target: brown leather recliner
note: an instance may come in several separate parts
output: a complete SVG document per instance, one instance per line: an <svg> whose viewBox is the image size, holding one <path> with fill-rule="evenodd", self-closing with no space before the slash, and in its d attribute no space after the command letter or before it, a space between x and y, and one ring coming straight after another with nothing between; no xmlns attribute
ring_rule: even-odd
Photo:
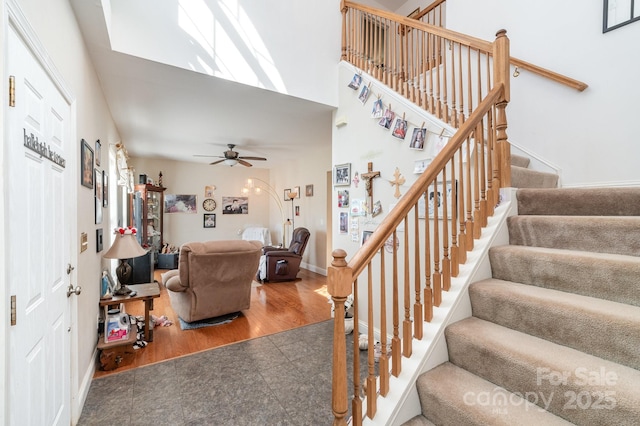
<svg viewBox="0 0 640 426"><path fill-rule="evenodd" d="M283 248L267 246L263 248L263 258L260 266L264 276L262 280L258 271L258 280L272 282L277 281L290 281L295 280L299 271L302 258L310 236L309 230L303 227L298 227L293 232L292 239L288 248Z"/></svg>
<svg viewBox="0 0 640 426"><path fill-rule="evenodd" d="M169 271L162 276L163 283L167 289L173 310L185 321L190 322L220 316L250 308L252 282L257 270L261 253L262 244L258 241L229 240L223 241L189 242L181 245L178 269Z"/></svg>

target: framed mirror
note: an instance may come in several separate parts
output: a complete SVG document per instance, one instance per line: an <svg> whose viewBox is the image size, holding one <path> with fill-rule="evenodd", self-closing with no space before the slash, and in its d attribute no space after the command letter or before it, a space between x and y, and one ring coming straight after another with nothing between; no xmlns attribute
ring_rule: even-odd
<svg viewBox="0 0 640 426"><path fill-rule="evenodd" d="M603 17L603 33L616 29L635 21L640 20L640 10L635 8L635 0L604 0Z"/></svg>

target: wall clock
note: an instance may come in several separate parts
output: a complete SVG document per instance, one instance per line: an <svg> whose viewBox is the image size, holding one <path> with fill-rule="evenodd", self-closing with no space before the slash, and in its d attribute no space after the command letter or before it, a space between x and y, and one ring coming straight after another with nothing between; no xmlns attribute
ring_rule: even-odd
<svg viewBox="0 0 640 426"><path fill-rule="evenodd" d="M205 199L203 202L203 207L205 211L214 211L216 207L216 203L214 199Z"/></svg>

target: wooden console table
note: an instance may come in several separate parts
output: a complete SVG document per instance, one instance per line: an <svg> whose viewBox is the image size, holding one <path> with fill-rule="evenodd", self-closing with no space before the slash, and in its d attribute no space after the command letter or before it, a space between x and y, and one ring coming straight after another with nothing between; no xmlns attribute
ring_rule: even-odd
<svg viewBox="0 0 640 426"><path fill-rule="evenodd" d="M159 284L156 282L149 283L128 285L131 290L137 292L136 296L120 295L113 296L111 299L104 300L100 300L99 307L107 307L113 305L118 305L121 303L127 304L132 302L143 301L145 305L144 326L144 336L146 341L151 342L153 341L153 330L150 326L150 311L153 310L153 299L160 297L160 291ZM113 342L109 344L115 344L119 342Z"/></svg>

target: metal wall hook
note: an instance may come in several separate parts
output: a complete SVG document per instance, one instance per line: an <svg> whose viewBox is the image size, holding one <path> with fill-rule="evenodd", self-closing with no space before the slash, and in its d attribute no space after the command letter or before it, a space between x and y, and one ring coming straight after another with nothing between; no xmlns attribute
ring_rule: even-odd
<svg viewBox="0 0 640 426"><path fill-rule="evenodd" d="M514 72L513 71L513 76L514 78L519 76L520 74L520 73L517 66L516 65Z"/></svg>

